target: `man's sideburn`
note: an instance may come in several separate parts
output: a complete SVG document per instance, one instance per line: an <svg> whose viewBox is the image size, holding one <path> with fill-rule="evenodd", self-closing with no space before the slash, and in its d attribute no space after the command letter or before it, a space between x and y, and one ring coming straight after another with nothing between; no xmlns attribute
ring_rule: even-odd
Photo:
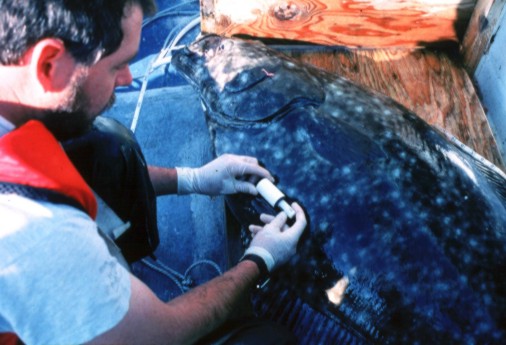
<svg viewBox="0 0 506 345"><path fill-rule="evenodd" d="M113 105L115 101L115 96L113 92L108 102L104 106L102 110L96 114L89 113L90 105L90 100L88 96L84 91L84 86L87 76L87 70L78 74L74 79L70 87L69 94L55 109L45 112L40 119L45 125L59 141L63 141L77 137L84 134L90 129L95 118Z"/></svg>

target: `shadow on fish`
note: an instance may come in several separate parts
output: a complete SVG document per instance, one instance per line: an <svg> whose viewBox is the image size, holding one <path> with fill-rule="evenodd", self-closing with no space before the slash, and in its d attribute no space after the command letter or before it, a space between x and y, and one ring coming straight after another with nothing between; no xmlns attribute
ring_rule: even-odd
<svg viewBox="0 0 506 345"><path fill-rule="evenodd" d="M343 78L300 63L258 42L207 36L178 51L172 58L173 65L200 93L216 155L232 153L256 156L277 178L278 187L305 207L310 224L299 244L298 254L284 268L274 275L269 286L255 295L254 302L257 312L289 325L303 343L314 344L350 343L469 344L500 343L506 335L506 177L500 170L482 163L411 112L388 97L362 88ZM252 222L258 223L258 214L273 209L260 199L239 195L228 198L227 204L244 229Z"/></svg>

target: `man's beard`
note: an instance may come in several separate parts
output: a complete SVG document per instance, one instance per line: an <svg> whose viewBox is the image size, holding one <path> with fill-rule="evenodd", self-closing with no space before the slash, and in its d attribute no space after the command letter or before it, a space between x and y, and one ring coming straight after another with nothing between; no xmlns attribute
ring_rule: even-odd
<svg viewBox="0 0 506 345"><path fill-rule="evenodd" d="M56 109L51 111L47 111L40 119L48 129L55 136L58 141L64 141L81 136L91 129L93 122L98 114L93 115L89 113L90 105L89 99L83 91L81 86L75 83L74 90L65 102ZM104 112L114 104L115 96L113 92L107 104L100 113Z"/></svg>

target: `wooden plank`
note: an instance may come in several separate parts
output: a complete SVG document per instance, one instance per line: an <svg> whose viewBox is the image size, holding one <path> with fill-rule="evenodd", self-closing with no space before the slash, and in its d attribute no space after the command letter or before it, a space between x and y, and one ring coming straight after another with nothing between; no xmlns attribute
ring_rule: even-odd
<svg viewBox="0 0 506 345"><path fill-rule="evenodd" d="M288 53L296 58L345 77L359 84L388 95L413 111L432 125L438 126L446 130L475 151L504 170L504 165L495 140L473 84L465 69L456 64L444 53L425 50L419 50L412 52L382 49L380 50L358 50L323 52L301 52L293 51Z"/></svg>
<svg viewBox="0 0 506 345"><path fill-rule="evenodd" d="M466 68L470 75L473 75L482 56L488 51L492 37L494 36L498 28L500 18L505 8L506 0L478 0L476 6L469 23L468 28L464 37L461 51Z"/></svg>
<svg viewBox="0 0 506 345"><path fill-rule="evenodd" d="M477 0L302 0L201 0L201 32L206 33L213 33L227 36L244 35L256 37L286 39L332 46L367 47L419 47L445 42L456 42L462 37Z"/></svg>

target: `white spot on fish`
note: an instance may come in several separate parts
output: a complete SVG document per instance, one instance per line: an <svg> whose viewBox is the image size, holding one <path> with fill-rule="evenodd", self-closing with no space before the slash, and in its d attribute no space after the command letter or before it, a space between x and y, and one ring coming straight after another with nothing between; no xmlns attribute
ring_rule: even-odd
<svg viewBox="0 0 506 345"><path fill-rule="evenodd" d="M397 168L393 170L392 174L394 178L399 178L401 174L401 170L398 168Z"/></svg>
<svg viewBox="0 0 506 345"><path fill-rule="evenodd" d="M343 175L347 175L351 173L351 169L347 166L343 167L342 171Z"/></svg>
<svg viewBox="0 0 506 345"><path fill-rule="evenodd" d="M330 247L334 247L336 244L336 239L333 237L332 237L329 242Z"/></svg>
<svg viewBox="0 0 506 345"><path fill-rule="evenodd" d="M353 185L352 185L347 188L347 192L352 195L355 195L357 192L357 187Z"/></svg>
<svg viewBox="0 0 506 345"><path fill-rule="evenodd" d="M295 140L298 142L303 142L307 140L308 136L306 132L302 129L298 129L296 132L295 136Z"/></svg>
<svg viewBox="0 0 506 345"><path fill-rule="evenodd" d="M396 190L392 191L391 195L393 199L399 199L400 197L400 192Z"/></svg>

